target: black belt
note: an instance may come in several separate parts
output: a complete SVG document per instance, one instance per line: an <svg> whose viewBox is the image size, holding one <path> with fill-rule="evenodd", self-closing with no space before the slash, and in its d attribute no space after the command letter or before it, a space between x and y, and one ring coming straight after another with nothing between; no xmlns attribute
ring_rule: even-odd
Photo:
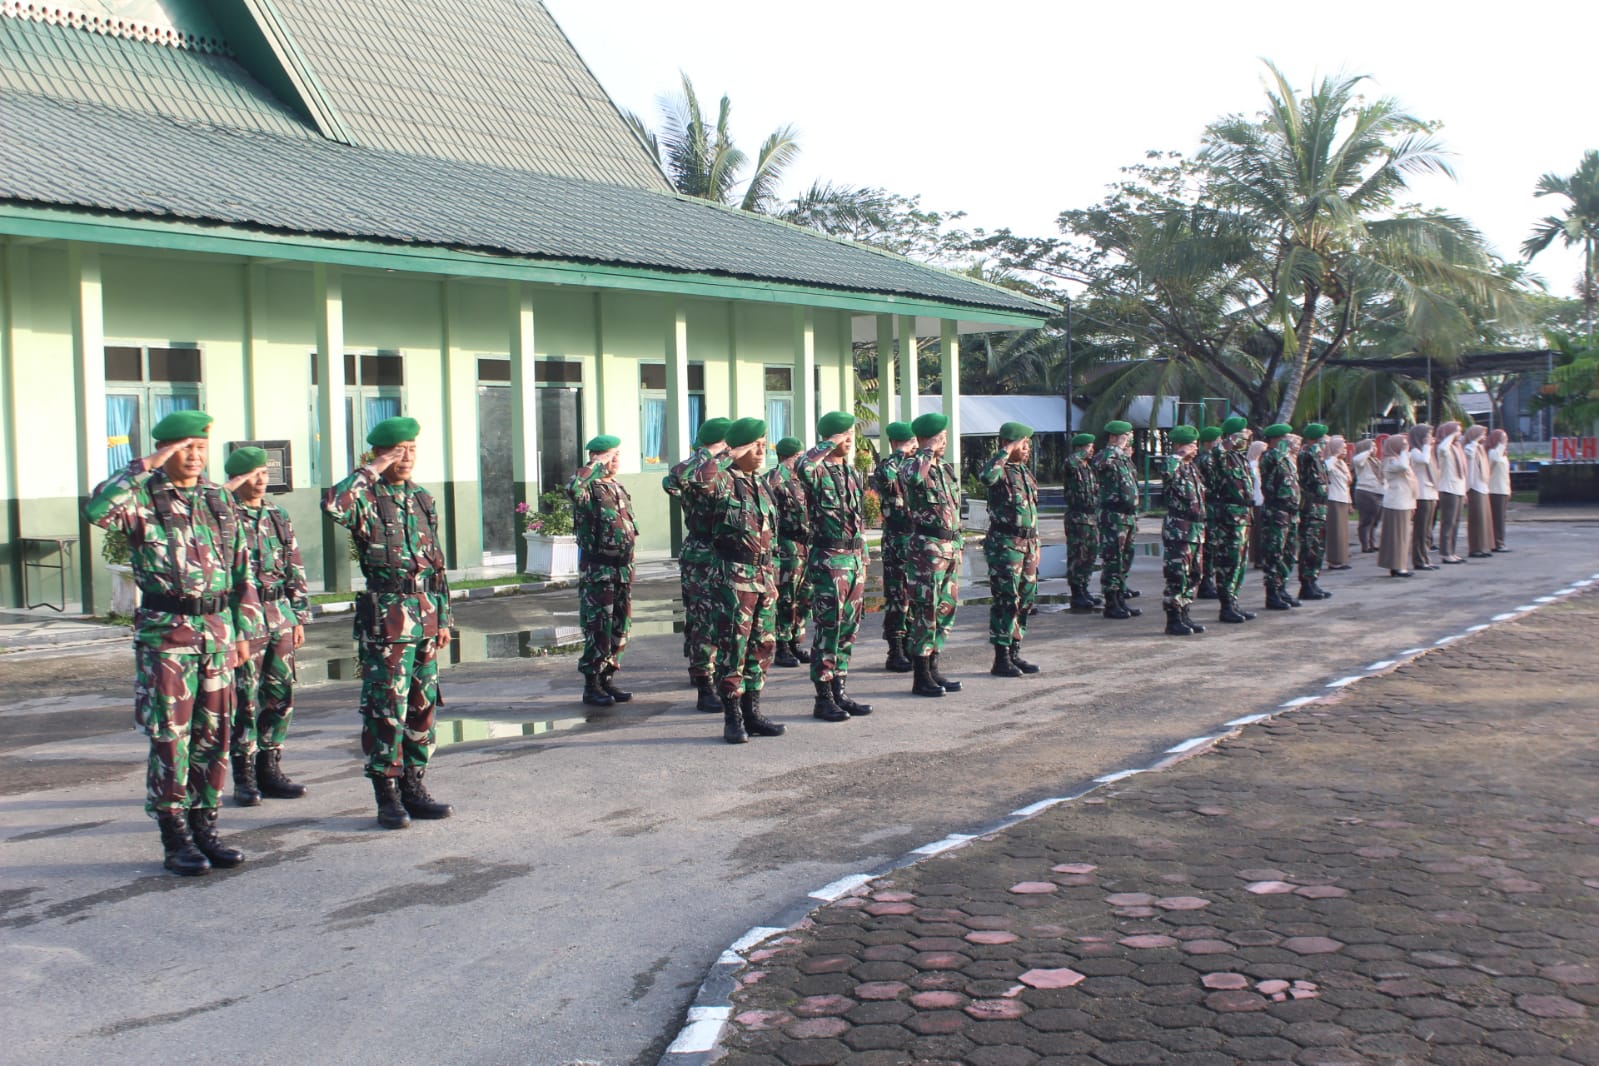
<svg viewBox="0 0 1599 1066"><path fill-rule="evenodd" d="M763 567L770 565L772 558L770 552L758 553L745 549L716 546L716 553L721 560L736 564Z"/></svg>
<svg viewBox="0 0 1599 1066"><path fill-rule="evenodd" d="M367 578L366 591L373 593L396 594L418 594L438 591L438 579L436 575L408 575L402 578L377 579Z"/></svg>
<svg viewBox="0 0 1599 1066"><path fill-rule="evenodd" d="M863 550L865 546L864 538L823 538L814 538L812 544L816 549L824 551L854 551Z"/></svg>
<svg viewBox="0 0 1599 1066"><path fill-rule="evenodd" d="M931 539L946 541L960 539L960 531L926 524L917 523L914 529L915 534Z"/></svg>
<svg viewBox="0 0 1599 1066"><path fill-rule="evenodd" d="M808 544L812 541L809 528L801 528L796 530L784 530L779 533L781 538L796 544Z"/></svg>
<svg viewBox="0 0 1599 1066"><path fill-rule="evenodd" d="M291 587L286 581L272 586L262 586L259 590L259 596L263 602L291 598Z"/></svg>
<svg viewBox="0 0 1599 1066"><path fill-rule="evenodd" d="M140 607L147 611L167 613L190 616L200 616L220 613L228 607L228 594L216 594L204 596L174 596L166 593L151 591L142 591Z"/></svg>
<svg viewBox="0 0 1599 1066"><path fill-rule="evenodd" d="M912 524L909 518L895 514L885 519L885 531L897 533L909 533L912 529Z"/></svg>
<svg viewBox="0 0 1599 1066"><path fill-rule="evenodd" d="M620 565L628 565L631 561L630 556L624 553L598 550L585 550L580 553L580 562L587 564Z"/></svg>
<svg viewBox="0 0 1599 1066"><path fill-rule="evenodd" d="M990 532L1023 539L1036 539L1038 534L1036 528L1025 528L998 521L990 521Z"/></svg>

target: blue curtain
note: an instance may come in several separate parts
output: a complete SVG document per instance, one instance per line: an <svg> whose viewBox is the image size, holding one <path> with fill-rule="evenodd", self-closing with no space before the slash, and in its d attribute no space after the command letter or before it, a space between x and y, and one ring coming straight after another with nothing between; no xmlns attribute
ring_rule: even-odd
<svg viewBox="0 0 1599 1066"><path fill-rule="evenodd" d="M792 435L789 428L791 405L791 400L786 398L768 398L766 405L767 439L773 445L783 437Z"/></svg>
<svg viewBox="0 0 1599 1066"><path fill-rule="evenodd" d="M691 393L688 399L688 420L689 426L688 435L691 448L704 419L704 395Z"/></svg>
<svg viewBox="0 0 1599 1066"><path fill-rule="evenodd" d="M663 398L645 398L642 402L642 435L641 446L644 463L657 463L661 461L666 417L666 404Z"/></svg>
<svg viewBox="0 0 1599 1066"><path fill-rule="evenodd" d="M176 411L197 409L198 405L197 397L191 394L177 393L151 393L152 424L157 423L166 416Z"/></svg>
<svg viewBox="0 0 1599 1066"><path fill-rule="evenodd" d="M365 400L365 411L366 423L363 428L367 433L380 422L386 419L399 416L400 412L400 397L386 396L367 396Z"/></svg>
<svg viewBox="0 0 1599 1066"><path fill-rule="evenodd" d="M108 469L114 471L127 465L133 458L135 441L131 439L136 429L138 410L138 401L136 396L116 395L105 396L108 442Z"/></svg>

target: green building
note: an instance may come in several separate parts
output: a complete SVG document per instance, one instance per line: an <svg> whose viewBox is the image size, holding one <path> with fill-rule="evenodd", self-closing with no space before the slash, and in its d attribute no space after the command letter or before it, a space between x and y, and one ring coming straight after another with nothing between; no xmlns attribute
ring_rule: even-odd
<svg viewBox="0 0 1599 1066"><path fill-rule="evenodd" d="M402 410L423 422L418 478L437 494L451 568L471 572L521 557L514 505L564 481L579 460L579 442L602 430L624 439L623 477L640 508L645 551L668 551L674 524L658 479L709 414L762 415L781 433L808 438L817 413L854 402L853 342L940 337L945 382L957 383L960 334L1038 325L1053 309L999 288L764 218L679 196L538 0L99 0L3 1L0 20L0 607L31 601L56 597L56 576L24 564L55 561L42 539L78 536L65 598L102 611L109 595L96 531L80 521L80 501L112 469L150 451L149 427L171 409L200 405L215 415L212 476L219 480L228 442L270 441L283 450L285 495L314 579L347 588L349 559L318 513L319 492L351 469L370 423ZM900 381L914 381L915 349L900 342ZM910 390L887 407L907 414Z"/></svg>

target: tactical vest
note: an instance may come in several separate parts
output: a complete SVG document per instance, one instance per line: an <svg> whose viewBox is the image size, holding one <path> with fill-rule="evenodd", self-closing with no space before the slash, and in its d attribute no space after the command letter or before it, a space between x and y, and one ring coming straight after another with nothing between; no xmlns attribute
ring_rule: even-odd
<svg viewBox="0 0 1599 1066"><path fill-rule="evenodd" d="M227 552L233 543L237 529L237 518L232 506L224 499L220 488L213 485L203 485L200 493L206 504L205 510L211 518L210 526L218 536L217 544L219 552ZM163 529L172 532L192 527L193 514L186 519L176 513L172 503L177 495L177 486L167 485L151 493L153 507ZM184 572L179 563L179 552L168 550L169 576L175 589L181 590L184 586ZM227 568L232 562L223 554L223 569Z"/></svg>
<svg viewBox="0 0 1599 1066"><path fill-rule="evenodd" d="M369 544L360 554L360 564L364 576L371 580L370 566L375 563L387 569L401 571L421 569L421 564L413 562L406 540L402 509L397 497L375 491L372 495L382 527L381 562L374 559L374 548L380 547L377 543ZM426 520L434 545L439 541L435 507L430 494L415 492L413 497Z"/></svg>

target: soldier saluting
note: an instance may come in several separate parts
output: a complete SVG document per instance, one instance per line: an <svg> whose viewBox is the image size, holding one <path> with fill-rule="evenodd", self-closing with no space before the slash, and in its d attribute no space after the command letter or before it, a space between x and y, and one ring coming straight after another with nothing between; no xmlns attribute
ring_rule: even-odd
<svg viewBox="0 0 1599 1066"><path fill-rule="evenodd" d="M408 827L411 818L442 819L454 813L450 805L434 801L423 784L434 741L438 652L449 644L453 624L445 562L438 535L435 505L430 493L410 481L415 465L420 424L412 418L396 417L379 422L366 437L374 457L324 493L323 510L351 533L367 589L357 598L354 625L362 671L362 745L377 804L377 823L388 830Z"/></svg>
<svg viewBox="0 0 1599 1066"><path fill-rule="evenodd" d="M1100 499L1099 531L1102 566L1101 583L1105 604L1102 617L1108 619L1127 619L1142 614L1141 610L1127 605L1126 600L1138 593L1127 588L1127 578L1132 564L1138 517L1139 488L1131 460L1132 424L1122 420L1112 420L1103 428L1108 440L1099 461L1098 480Z"/></svg>
<svg viewBox="0 0 1599 1066"><path fill-rule="evenodd" d="M999 449L978 476L987 487L990 522L983 548L989 571L991 595L990 618L990 643L996 648L991 674L1008 678L1039 672L1039 667L1020 658L1020 650L1036 595L1040 550L1037 532L1037 483L1028 465L1033 429L1019 422L1006 422L999 428Z"/></svg>
<svg viewBox="0 0 1599 1066"><path fill-rule="evenodd" d="M722 709L712 681L713 662L718 641L713 627L715 595L714 583L717 560L709 541L711 518L701 497L685 491L688 480L703 463L726 452L725 436L732 423L729 418L707 419L701 426L696 437L696 449L687 457L672 466L662 480L663 490L681 502L685 532L679 556L682 601L684 609L684 654L689 660L690 683L698 690L697 710L714 713Z"/></svg>
<svg viewBox="0 0 1599 1066"><path fill-rule="evenodd" d="M1285 585L1297 554L1299 517L1301 496L1296 458L1290 453L1291 426L1278 422L1266 427L1262 435L1270 444L1260 461L1262 494L1265 502L1261 510L1261 553L1266 593L1265 607L1274 610L1288 610L1300 603L1286 593Z"/></svg>
<svg viewBox="0 0 1599 1066"><path fill-rule="evenodd" d="M883 575L883 636L889 647L884 669L900 674L914 669L905 649L909 603L909 589L906 571L906 561L911 535L910 517L898 473L905 459L917 446L910 423L896 420L884 428L892 448L877 463L872 480L879 495L883 524L881 547Z"/></svg>
<svg viewBox="0 0 1599 1066"><path fill-rule="evenodd" d="M240 637L249 641L249 653L236 670L236 702L232 733L232 763L235 801L241 806L257 806L263 797L289 799L304 796L306 788L287 777L281 769L282 750L292 720L296 650L305 642L304 626L311 618L307 578L292 525L282 508L267 500L268 456L263 449L248 446L235 449L226 460L225 471L247 545L252 581L258 591L259 609L244 611Z"/></svg>
<svg viewBox="0 0 1599 1066"><path fill-rule="evenodd" d="M777 463L767 476L767 484L779 513L777 548L776 666L790 668L811 662L811 654L800 647L811 605L811 595L806 573L811 538L808 511L808 492L794 469L804 444L795 437L784 437L776 443Z"/></svg>
<svg viewBox="0 0 1599 1066"><path fill-rule="evenodd" d="M574 504L574 529L580 553L579 602L585 645L578 667L584 678L583 703L600 707L629 701L633 695L611 684L627 641L631 618L631 587L637 530L628 491L615 476L620 464L619 437L599 434L585 445L590 459L568 482L564 489Z"/></svg>
<svg viewBox="0 0 1599 1066"><path fill-rule="evenodd" d="M961 690L961 683L944 677L938 669L938 660L958 605L958 579L961 559L962 537L959 529L961 500L959 484L952 466L942 461L947 445L948 417L939 412L926 412L911 424L917 439L917 449L903 461L899 476L913 525L907 567L911 587L907 650L913 660L913 694L934 697Z"/></svg>
<svg viewBox="0 0 1599 1066"><path fill-rule="evenodd" d="M1206 478L1206 499L1214 518L1214 525L1208 533L1206 553L1212 560L1220 606L1219 621L1230 624L1241 624L1255 618L1254 613L1240 610L1237 600L1247 568L1247 554L1253 510L1253 480L1247 456L1251 434L1244 416L1231 416L1221 424L1221 447L1213 456Z"/></svg>
<svg viewBox="0 0 1599 1066"><path fill-rule="evenodd" d="M1071 592L1070 607L1074 609L1094 609L1102 606L1104 600L1089 593L1089 583L1099 556L1099 484L1094 462L1094 435L1081 431L1072 437L1073 454L1066 464L1064 473L1065 521L1068 550L1068 581Z"/></svg>
<svg viewBox="0 0 1599 1066"><path fill-rule="evenodd" d="M1195 427L1184 425L1171 429L1169 440L1176 450L1169 459L1164 481L1163 498L1167 510L1162 529L1164 587L1164 605L1167 622L1165 634L1175 636L1185 636L1203 632L1206 627L1192 621L1190 607L1200 581L1205 543L1207 504L1203 480L1196 459L1201 434Z"/></svg>
<svg viewBox="0 0 1599 1066"><path fill-rule="evenodd" d="M94 490L84 508L85 519L102 528L119 530L126 536L141 601L135 617L135 720L150 740L145 810L158 821L168 870L191 877L244 862L244 853L223 843L217 834L220 795L227 781L227 757L235 697L234 668L250 651L240 632L243 614L258 610L257 592L251 583L247 544L233 506L219 487L205 478L211 415L189 409L165 416L151 429L157 450L116 472Z"/></svg>

